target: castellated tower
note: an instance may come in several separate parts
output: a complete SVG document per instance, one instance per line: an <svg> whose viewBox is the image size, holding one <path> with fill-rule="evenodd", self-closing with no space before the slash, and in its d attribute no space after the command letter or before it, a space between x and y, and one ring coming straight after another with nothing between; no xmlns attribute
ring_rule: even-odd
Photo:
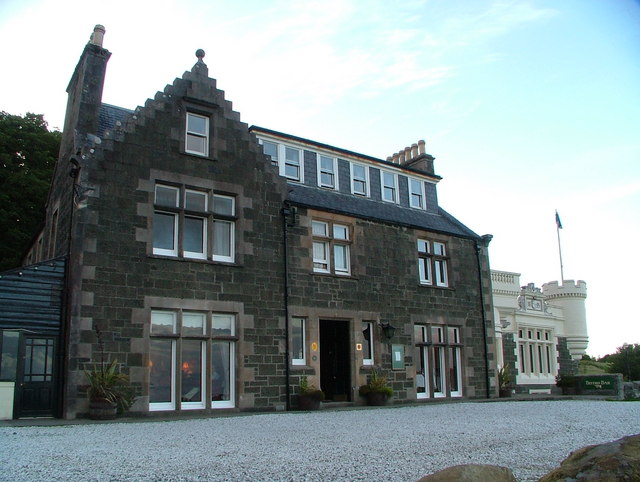
<svg viewBox="0 0 640 482"><path fill-rule="evenodd" d="M586 282L581 280L574 282L574 280L565 280L562 285L555 281L543 284L542 289L546 301L550 304L559 306L562 310L564 315L564 331L567 342L567 347L573 360L579 360L585 353L588 343L585 302L587 296L586 289Z"/></svg>

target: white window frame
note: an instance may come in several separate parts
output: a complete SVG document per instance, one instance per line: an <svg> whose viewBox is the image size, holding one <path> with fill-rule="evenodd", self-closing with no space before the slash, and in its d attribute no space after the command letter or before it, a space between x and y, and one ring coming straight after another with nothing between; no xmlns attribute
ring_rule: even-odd
<svg viewBox="0 0 640 482"><path fill-rule="evenodd" d="M384 202L388 202L398 204L399 200L398 191L398 175L393 172L384 170L380 170L381 194L381 198ZM393 189L393 199L388 199L385 195L385 189ZM392 176L393 182L393 187L385 183L385 175Z"/></svg>
<svg viewBox="0 0 640 482"><path fill-rule="evenodd" d="M432 339L433 347L433 380L434 392L433 394L434 398L439 398L446 397L447 382L446 365L444 338L444 327L440 326L432 326L431 329L432 336L437 333L436 339ZM435 391L437 386L436 379L437 374L435 368L438 364L440 367L439 381L440 383L441 391Z"/></svg>
<svg viewBox="0 0 640 482"><path fill-rule="evenodd" d="M451 357L457 367L456 374L456 381L458 390L450 390L450 397L462 397L462 392L463 388L462 383L462 371L460 337L460 328L450 326L447 328L448 342L449 345L447 349L450 350ZM448 367L447 373L451 374L453 367ZM449 381L449 386L452 386L450 379Z"/></svg>
<svg viewBox="0 0 640 482"><path fill-rule="evenodd" d="M279 164L280 144L276 142L269 140L259 139L259 143L261 144L263 148L263 152L271 157L271 161L273 165L278 166L279 166ZM273 146L275 146L275 156L271 154L268 154L265 150L265 144L269 144Z"/></svg>
<svg viewBox="0 0 640 482"><path fill-rule="evenodd" d="M297 317L292 317L292 341L294 335L293 331L294 329L293 320L299 321L301 325L301 331L300 336L301 344L302 358L295 357L293 351L293 343L292 346L292 355L291 364L295 366L306 366L306 322L305 318Z"/></svg>
<svg viewBox="0 0 640 482"><path fill-rule="evenodd" d="M185 133L185 153L192 154L202 156L208 156L209 150L209 117L191 112L186 112ZM195 131L189 129L189 117L199 118L205 120L205 126L204 133ZM190 136L201 139L204 139L204 151L191 150L187 147L189 143L188 141Z"/></svg>
<svg viewBox="0 0 640 482"><path fill-rule="evenodd" d="M162 337L158 337L153 337L153 339L166 341L170 341L171 345L171 364L170 387L171 400L168 402L149 402L149 411L157 411L176 410L176 338ZM155 310L151 310L150 328L150 332L153 336L153 318L154 314L171 314L173 321L172 334L166 334L177 336L177 314L175 311Z"/></svg>
<svg viewBox="0 0 640 482"><path fill-rule="evenodd" d="M373 366L375 357L374 348L374 330L375 326L374 322L370 321L362 321L363 328L367 326L369 333L369 341L364 336L364 332L366 328L363 331L363 344L367 345L369 350L370 357L368 358L363 357L363 366Z"/></svg>
<svg viewBox="0 0 640 482"><path fill-rule="evenodd" d="M317 185L320 187L334 190L338 190L338 165L337 158L324 154L320 153L316 153L317 159ZM328 174L332 176L333 182L332 184L322 182L322 174ZM330 161L332 166L330 171L322 167L322 159Z"/></svg>
<svg viewBox="0 0 640 482"><path fill-rule="evenodd" d="M304 181L304 151L301 149L292 146L281 144L282 154L281 158L284 161L280 163L280 174L287 179L291 181L303 183ZM298 152L298 177L287 176L286 169L287 165L297 165L291 161L287 157L287 148Z"/></svg>
<svg viewBox="0 0 640 482"><path fill-rule="evenodd" d="M417 239L418 259L418 268L420 284L427 285L432 285L433 283L431 263L430 241L423 239Z"/></svg>
<svg viewBox="0 0 640 482"><path fill-rule="evenodd" d="M433 260L434 266L433 273L436 286L441 287L449 287L448 276L446 246L444 243L433 241Z"/></svg>
<svg viewBox="0 0 640 482"><path fill-rule="evenodd" d="M419 353L417 354L422 357L420 361L424 360L424 365L419 367L424 370L422 374L416 373L416 399L426 399L431 398L431 374L430 347L428 344L428 325L416 325L416 327L420 332L415 341L416 349ZM424 392L418 392L417 377L419 376L423 377L424 387ZM416 333L416 329L414 327L414 333Z"/></svg>
<svg viewBox="0 0 640 482"><path fill-rule="evenodd" d="M346 243L350 241L349 230L349 226L336 223L332 224L333 232L332 230L333 246L333 265L335 274L340 275L348 275L351 273L350 252L350 246ZM338 266L338 263L336 262L338 250L344 250L344 259L347 267ZM344 228L345 237L337 237L337 229Z"/></svg>
<svg viewBox="0 0 640 482"><path fill-rule="evenodd" d="M173 217L173 249L157 248L153 245L153 254L156 255L176 257L178 256L178 225L179 217L178 213L164 210L163 207L179 208L180 191L179 187L167 185L160 183L156 183L154 190L154 203L156 207L154 210L154 219L156 214ZM157 204L157 196L158 188L170 189L175 192L175 202L173 206L166 206Z"/></svg>
<svg viewBox="0 0 640 482"><path fill-rule="evenodd" d="M350 168L351 190L352 194L361 196L370 197L370 192L369 171L368 166L360 163L350 162ZM356 167L361 167L364 171L364 178L356 177L355 170ZM364 189L365 190L361 191L356 188L356 182L360 182L364 184Z"/></svg>
<svg viewBox="0 0 640 482"><path fill-rule="evenodd" d="M229 391L229 400L216 401L210 400L210 404L211 408L235 408L236 390L236 370L235 366L236 354L236 340L229 338L236 336L236 319L235 315L227 313L212 313L212 327L213 325L213 319L217 316L228 316L231 320L231 331L230 337L217 337L212 333L211 342L212 346L215 342L222 343L228 343L229 349L229 378L230 382ZM211 361L211 374L213 374L213 358ZM211 383L211 377L209 377L208 382Z"/></svg>
<svg viewBox="0 0 640 482"><path fill-rule="evenodd" d="M312 251L313 263L313 271L321 273L331 273L330 249L329 234L329 223L324 221L312 220L312 227L313 247ZM323 245L325 257L321 258L316 257L316 252L315 245ZM314 228L316 226L324 226L324 234L317 233ZM316 266L316 264L325 266L327 267ZM320 237L320 240L316 239Z"/></svg>
<svg viewBox="0 0 640 482"><path fill-rule="evenodd" d="M235 217L236 209L236 200L234 196L228 196L214 193L213 197L214 227L214 234L212 246L212 260L224 262L235 262L235 221L223 218L218 218L221 216ZM215 223L223 223L229 225L229 255L215 254L215 243L217 242L215 234ZM216 199L222 199L222 198L231 200L232 204L232 212L229 214L216 212Z"/></svg>
<svg viewBox="0 0 640 482"><path fill-rule="evenodd" d="M409 203L410 207L424 210L426 205L425 200L425 189L424 182L419 179L408 177L409 197ZM414 203L414 196L417 196L419 199L419 203ZM415 187L414 183L418 183L418 190L416 193Z"/></svg>
<svg viewBox="0 0 640 482"><path fill-rule="evenodd" d="M183 250L183 256L186 258L203 259L207 259L207 251L208 243L207 238L208 228L208 220L206 215L185 214L184 219L183 245L185 244L184 237L187 233L186 226L186 218L201 219L202 221L202 250L198 252ZM188 193L196 194L204 198L204 209L203 214L207 212L208 204L208 194L205 192L189 189L184 189L184 205L187 210L187 202L186 198Z"/></svg>

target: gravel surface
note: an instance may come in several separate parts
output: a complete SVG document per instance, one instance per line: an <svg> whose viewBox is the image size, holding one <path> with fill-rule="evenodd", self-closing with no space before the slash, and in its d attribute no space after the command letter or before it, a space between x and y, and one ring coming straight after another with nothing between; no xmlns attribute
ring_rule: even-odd
<svg viewBox="0 0 640 482"><path fill-rule="evenodd" d="M561 462L572 451L586 445L606 442L640 432L640 403L595 401L507 401L509 402L433 404L373 409L278 413L172 421L97 423L56 426L0 426L0 481L68 480L97 481L138 480L189 481L193 480L282 481L376 480L411 481L449 466L467 463L495 464L510 467L519 481L536 480Z"/></svg>

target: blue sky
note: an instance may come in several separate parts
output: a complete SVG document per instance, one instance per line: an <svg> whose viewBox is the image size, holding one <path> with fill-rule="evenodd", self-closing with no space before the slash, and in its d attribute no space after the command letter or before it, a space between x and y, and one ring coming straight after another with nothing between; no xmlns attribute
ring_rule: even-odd
<svg viewBox="0 0 640 482"><path fill-rule="evenodd" d="M492 268L522 273L521 282L539 285L560 278L554 210L558 209L565 229L561 230L565 279L584 279L588 285L587 312L591 355L611 353L623 343L640 343L640 311L632 303L640 267L640 89L640 3L630 0L568 0L558 1L438 0L208 1L168 0L125 2L3 0L0 4L0 109L16 114L43 113L51 126L63 126L68 80L95 23L106 26L105 47L113 53L108 68L103 101L133 109L195 64L195 49L204 48L210 72L246 122L383 158L423 138L436 161L436 172L444 178L439 185L439 204L480 234L494 234L490 250Z"/></svg>

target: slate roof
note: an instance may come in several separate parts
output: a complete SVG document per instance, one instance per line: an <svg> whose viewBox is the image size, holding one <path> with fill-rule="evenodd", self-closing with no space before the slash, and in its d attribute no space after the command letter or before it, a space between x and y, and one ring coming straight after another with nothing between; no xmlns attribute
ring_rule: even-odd
<svg viewBox="0 0 640 482"><path fill-rule="evenodd" d="M289 191L288 200L294 205L363 218L396 225L401 225L433 232L443 233L466 238L479 239L478 235L441 208L438 208L438 215L421 210L403 207L395 204L364 198L300 184L289 183L288 187Z"/></svg>
<svg viewBox="0 0 640 482"><path fill-rule="evenodd" d="M135 111L103 103L102 103L99 111L98 128L97 137L103 137L106 132L113 129L118 121L123 123L126 117Z"/></svg>
<svg viewBox="0 0 640 482"><path fill-rule="evenodd" d="M288 183L289 189L288 201L295 205L353 216L398 225L478 240L479 236L440 207L437 214L389 203L300 184ZM99 113L98 136L103 137L106 132L114 128L119 120L124 123L126 117L135 111L103 103ZM265 132L328 148L332 150L369 159L379 164L389 164L385 161L331 146L255 126L251 126L250 130Z"/></svg>

